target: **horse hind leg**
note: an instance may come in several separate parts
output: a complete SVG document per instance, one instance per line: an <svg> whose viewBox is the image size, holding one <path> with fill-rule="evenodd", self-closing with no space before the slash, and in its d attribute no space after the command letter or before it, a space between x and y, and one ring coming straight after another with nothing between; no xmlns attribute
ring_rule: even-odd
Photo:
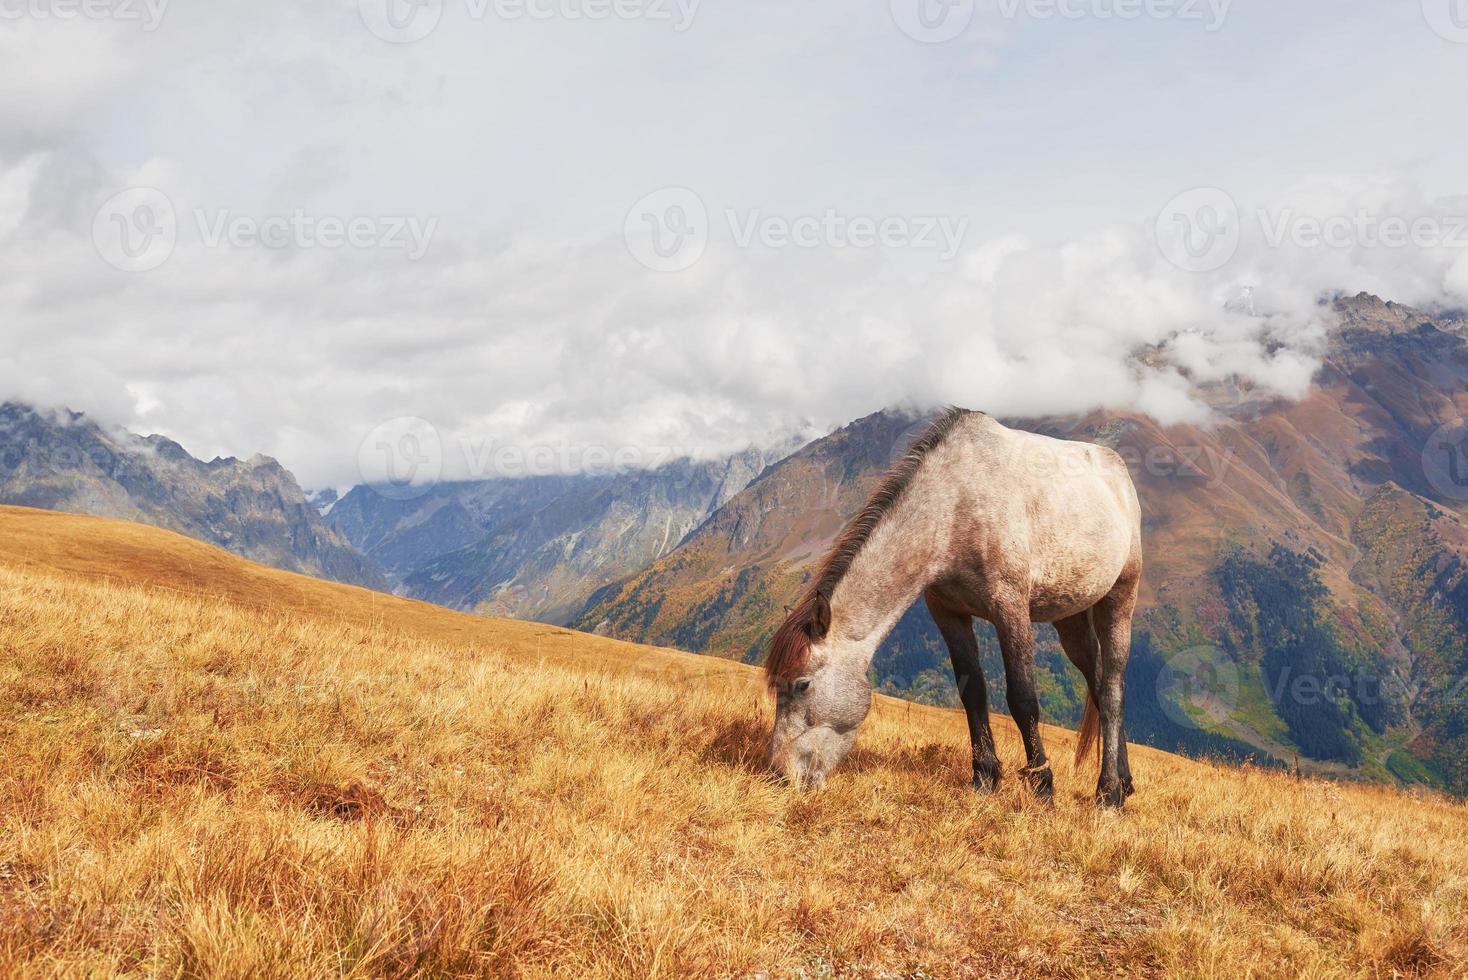
<svg viewBox="0 0 1468 980"><path fill-rule="evenodd" d="M1102 744L1102 761L1096 801L1103 806L1121 807L1131 789L1130 771L1126 756L1124 729L1124 674L1130 651L1133 614L1137 598L1137 580L1122 580L1093 610L1096 630L1100 643L1099 695L1098 699Z"/></svg>
<svg viewBox="0 0 1468 980"><path fill-rule="evenodd" d="M930 595L925 597L926 605L948 648L960 697L966 714L971 742L972 783L975 790L986 793L992 792L999 783L1000 769L990 723L986 681L982 668L971 616L948 610Z"/></svg>
<svg viewBox="0 0 1468 980"><path fill-rule="evenodd" d="M1068 658L1081 673L1086 683L1087 697L1082 724L1078 734L1075 762L1077 768L1084 765L1093 748L1098 748L1097 739L1100 733L1098 680L1101 657L1101 643L1095 626L1093 610L1089 610L1059 621L1054 624L1062 646ZM1120 747L1119 772L1124 793L1129 796L1135 791L1126 753L1126 743L1122 740Z"/></svg>

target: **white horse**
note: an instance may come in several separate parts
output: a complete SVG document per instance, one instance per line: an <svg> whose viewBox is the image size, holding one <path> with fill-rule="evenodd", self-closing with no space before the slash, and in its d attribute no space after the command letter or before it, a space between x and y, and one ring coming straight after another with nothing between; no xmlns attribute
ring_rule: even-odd
<svg viewBox="0 0 1468 980"><path fill-rule="evenodd" d="M1028 763L1021 773L1038 796L1053 797L1053 780L1041 738L1034 672L1034 622L1054 623L1067 655L1086 678L1089 695L1076 754L1079 763L1094 744L1099 719L1102 748L1096 802L1119 808L1133 789L1123 734L1123 681L1142 566L1139 500L1126 465L1111 449L1009 429L983 414L951 408L938 419L881 481L863 511L845 527L808 588L774 635L765 670L778 701L769 764L796 785L820 785L848 752L871 703L867 672L878 645L921 594L949 649L971 736L974 787L992 792L1000 772L988 715L987 693L972 622L976 616L994 623L1003 653L1008 704L1023 741Z"/></svg>

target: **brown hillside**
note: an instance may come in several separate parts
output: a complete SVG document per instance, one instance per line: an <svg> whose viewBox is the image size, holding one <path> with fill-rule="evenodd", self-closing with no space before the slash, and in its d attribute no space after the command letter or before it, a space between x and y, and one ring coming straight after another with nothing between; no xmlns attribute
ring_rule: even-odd
<svg viewBox="0 0 1468 980"><path fill-rule="evenodd" d="M767 976L1454 975L1468 954L1468 809L1443 800L1199 764L1138 747L1132 755L1140 791L1121 817L1092 808L1090 774L1061 775L1055 807L1040 807L1010 778L992 798L968 791L964 724L957 713L879 699L851 758L822 792L801 796L768 778L759 760L770 712L756 674L737 665L451 612L261 568L175 535L121 522L4 508L0 518L0 745L0 975L343 976ZM1021 755L1013 729L998 724L1001 757L1012 767ZM1047 732L1058 753L1070 735Z"/></svg>

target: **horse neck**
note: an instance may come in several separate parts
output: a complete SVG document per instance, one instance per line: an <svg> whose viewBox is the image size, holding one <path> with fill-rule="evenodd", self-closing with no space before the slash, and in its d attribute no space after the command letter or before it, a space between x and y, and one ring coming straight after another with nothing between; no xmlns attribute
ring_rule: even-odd
<svg viewBox="0 0 1468 980"><path fill-rule="evenodd" d="M936 568L941 567L948 525L942 521L937 509L920 503L921 495L906 493L879 522L831 595L832 619L831 632L852 652L855 663L864 673L879 646L912 603L933 580Z"/></svg>

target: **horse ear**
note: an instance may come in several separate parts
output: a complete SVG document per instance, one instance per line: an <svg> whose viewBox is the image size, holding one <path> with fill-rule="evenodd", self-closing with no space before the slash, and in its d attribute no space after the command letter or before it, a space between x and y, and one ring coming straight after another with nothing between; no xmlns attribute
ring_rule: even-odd
<svg viewBox="0 0 1468 980"><path fill-rule="evenodd" d="M823 640L829 631L831 620L831 610L829 600L825 594L817 592L814 598L812 616L808 630L809 635L812 641L817 642Z"/></svg>

